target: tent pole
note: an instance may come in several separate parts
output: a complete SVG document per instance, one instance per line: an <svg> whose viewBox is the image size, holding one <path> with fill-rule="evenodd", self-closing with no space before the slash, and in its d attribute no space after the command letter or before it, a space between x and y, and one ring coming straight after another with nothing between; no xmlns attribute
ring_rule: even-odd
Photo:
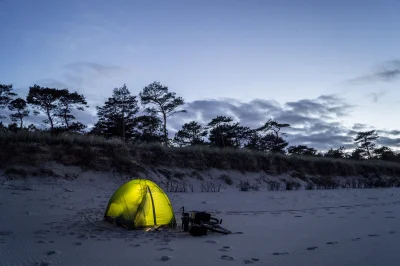
<svg viewBox="0 0 400 266"><path fill-rule="evenodd" d="M156 219L156 215L155 210L154 202L151 191L149 187L149 185L147 188L150 194L151 199L152 203L153 210L154 224L155 225L157 225Z"/></svg>

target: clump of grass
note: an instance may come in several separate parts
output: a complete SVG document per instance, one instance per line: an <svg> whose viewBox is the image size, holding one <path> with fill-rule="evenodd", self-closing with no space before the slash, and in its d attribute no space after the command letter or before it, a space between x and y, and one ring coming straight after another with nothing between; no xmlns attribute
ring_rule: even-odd
<svg viewBox="0 0 400 266"><path fill-rule="evenodd" d="M190 188L193 193L193 186L189 186L186 182L179 182L168 180L166 184L167 190L169 192L175 192L173 193L180 192L187 192Z"/></svg>
<svg viewBox="0 0 400 266"><path fill-rule="evenodd" d="M183 179L185 175L184 173L180 172L175 172L174 171L173 176L178 179Z"/></svg>
<svg viewBox="0 0 400 266"><path fill-rule="evenodd" d="M259 186L257 185L252 185L247 181L243 181L241 180L238 186L239 186L239 190L242 191L248 191L252 190L257 191L259 190Z"/></svg>
<svg viewBox="0 0 400 266"><path fill-rule="evenodd" d="M222 179L227 185L231 185L233 184L233 180L232 179L229 175L225 174L221 174L223 175L220 175L220 179Z"/></svg>
<svg viewBox="0 0 400 266"><path fill-rule="evenodd" d="M310 156L288 156L280 154L265 153L229 148L224 149L201 146L195 146L179 148L175 147L168 148L158 144L133 144L117 139L107 139L102 137L67 133L53 135L48 132L37 132L19 131L15 132L0 132L0 168L15 164L24 164L37 165L43 162L51 160L64 164L81 166L87 169L106 170L113 167L120 171L130 173L144 170L141 166L189 168L198 171L214 168L221 169L237 170L243 172L258 172L262 171L273 175L291 172L293 177L307 181L306 176L312 176L329 179L332 175L345 177L364 176L364 179L368 179L371 173L379 180L378 176L389 176L400 180L400 163L377 160L361 160L339 159ZM378 181L368 181L365 185L357 184L357 186L394 186L398 182L391 181L388 185ZM336 187L340 184L320 184L317 180L316 187Z"/></svg>
<svg viewBox="0 0 400 266"><path fill-rule="evenodd" d="M298 171L294 171L289 175L293 178L297 178L304 181L307 181L307 178L303 171L304 170L296 170Z"/></svg>
<svg viewBox="0 0 400 266"><path fill-rule="evenodd" d="M172 179L173 175L172 171L165 169L157 169L157 171L161 173L163 175L169 180Z"/></svg>
<svg viewBox="0 0 400 266"><path fill-rule="evenodd" d="M25 179L26 178L28 174L26 170L21 168L8 167L4 172L4 174L7 178L8 179L17 179L21 178Z"/></svg>
<svg viewBox="0 0 400 266"><path fill-rule="evenodd" d="M267 180L268 188L269 190L273 191L277 191L281 190L281 183L279 181L273 180L269 180L268 182Z"/></svg>
<svg viewBox="0 0 400 266"><path fill-rule="evenodd" d="M199 180L203 181L204 179L197 171L193 171L188 175Z"/></svg>
<svg viewBox="0 0 400 266"><path fill-rule="evenodd" d="M298 190L301 186L301 184L300 183L295 181L289 180L290 181L286 181L286 187L285 185L286 190Z"/></svg>
<svg viewBox="0 0 400 266"><path fill-rule="evenodd" d="M310 182L307 182L305 188L307 190L314 190L315 186L314 183Z"/></svg>
<svg viewBox="0 0 400 266"><path fill-rule="evenodd" d="M319 177L321 178L313 177L315 178L311 178L311 180L318 189L337 189L341 186L340 185L339 183L334 181L332 177Z"/></svg>
<svg viewBox="0 0 400 266"><path fill-rule="evenodd" d="M219 184L218 186L212 182L203 182L201 185L201 192L220 192L221 185Z"/></svg>

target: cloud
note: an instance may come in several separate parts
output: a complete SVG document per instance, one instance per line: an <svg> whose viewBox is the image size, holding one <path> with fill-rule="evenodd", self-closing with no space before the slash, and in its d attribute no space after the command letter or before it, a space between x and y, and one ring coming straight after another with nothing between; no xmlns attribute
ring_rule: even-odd
<svg viewBox="0 0 400 266"><path fill-rule="evenodd" d="M352 128L354 130L363 130L369 127L367 124L357 123L355 123Z"/></svg>
<svg viewBox="0 0 400 266"><path fill-rule="evenodd" d="M110 65L106 65L94 62L75 62L67 64L62 68L66 71L63 76L67 84L72 84L76 86L82 86L93 80L101 78L108 77L108 78L118 76L128 72L128 69L118 66Z"/></svg>
<svg viewBox="0 0 400 266"><path fill-rule="evenodd" d="M64 82L54 79L48 78L50 79L41 79L35 82L35 84L37 84L42 87L46 87L55 88L59 89L68 88L68 85Z"/></svg>
<svg viewBox="0 0 400 266"><path fill-rule="evenodd" d="M335 95L323 95L315 99L303 99L282 104L275 101L257 99L247 102L243 102L233 99L214 99L200 100L186 103L184 107L188 112L176 115L171 118L169 122L170 137L172 137L177 130L179 130L184 123L194 120L205 125L217 116L222 115L230 116L243 125L252 128L256 128L262 125L270 118L282 123L287 123L292 126L283 132L288 133L288 141L293 145L306 144L318 149L328 149L332 147L337 148L343 145L352 145L352 134L348 134L349 129L342 126L338 119L348 115L354 107Z"/></svg>
<svg viewBox="0 0 400 266"><path fill-rule="evenodd" d="M393 130L388 132L390 133L388 134L395 135L397 135L395 136L400 135L400 131L398 130Z"/></svg>
<svg viewBox="0 0 400 266"><path fill-rule="evenodd" d="M199 100L186 103L184 107L188 113L181 113L171 117L168 122L169 134L172 138L176 131L180 129L185 122L196 121L204 126L214 118L220 115L224 115L233 117L235 121L240 122L242 126L247 126L254 129L262 125L270 118L282 123L288 123L292 127L284 129L289 145L307 145L321 151L325 151L331 148L338 148L342 146L350 150L355 148L354 139L358 131L374 129L370 125L358 123L349 128L344 126L341 122L341 118L350 114L353 107L344 100L334 95L323 95L314 99L302 99L298 101L293 101L282 104L275 101L256 99L248 102L244 102L229 98L221 99L213 99ZM377 131L381 138L380 144L398 148L400 139L393 138L393 136L400 136L400 131L396 130Z"/></svg>
<svg viewBox="0 0 400 266"><path fill-rule="evenodd" d="M400 131L398 130L377 130L378 135L387 135L398 136L400 135Z"/></svg>
<svg viewBox="0 0 400 266"><path fill-rule="evenodd" d="M384 137L380 137L379 140L379 144L386 146L400 148L400 138L394 138Z"/></svg>
<svg viewBox="0 0 400 266"><path fill-rule="evenodd" d="M392 82L398 80L400 77L400 60L396 59L396 60L387 61L376 69L375 71L370 74L369 74L349 80L350 83L355 84L362 84L379 81L388 82Z"/></svg>
<svg viewBox="0 0 400 266"><path fill-rule="evenodd" d="M328 150L331 148L338 148L344 146L347 148L354 148L354 145L352 143L353 139L351 137L343 135L338 135L323 133L316 133L312 134L294 134L288 135L287 141L289 142L289 145L305 145L316 148L319 150Z"/></svg>
<svg viewBox="0 0 400 266"><path fill-rule="evenodd" d="M387 92L383 91L381 92L376 92L368 94L367 97L370 97L373 103L377 103L384 95L386 95Z"/></svg>

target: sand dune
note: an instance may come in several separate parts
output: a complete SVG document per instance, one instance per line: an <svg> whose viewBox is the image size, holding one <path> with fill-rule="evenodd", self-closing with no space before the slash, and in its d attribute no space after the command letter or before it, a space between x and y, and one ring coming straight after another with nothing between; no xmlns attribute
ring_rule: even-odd
<svg viewBox="0 0 400 266"><path fill-rule="evenodd" d="M148 232L140 231L128 231L103 221L102 217L109 198L121 182L117 182L106 173L88 173L82 173L76 180L63 180L45 177L30 177L28 181L19 180L7 181L0 188L0 265L190 265L240 265L244 264L263 265L391 265L400 265L398 250L400 243L400 189L353 189L300 191L270 191L242 192L234 187L215 193L192 192L184 193L168 193L180 224L179 208L184 205L187 210L209 210L223 220L223 225L235 233L230 235L211 233L203 237L192 237L180 229Z"/></svg>

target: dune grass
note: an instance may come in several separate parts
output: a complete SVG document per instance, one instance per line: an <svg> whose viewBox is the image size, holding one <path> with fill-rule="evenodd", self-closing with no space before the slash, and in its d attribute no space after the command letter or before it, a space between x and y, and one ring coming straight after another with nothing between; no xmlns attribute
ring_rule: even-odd
<svg viewBox="0 0 400 266"><path fill-rule="evenodd" d="M77 165L88 169L107 170L114 168L120 171L129 173L143 170L143 166L167 166L203 170L212 168L250 172L263 171L272 175L291 172L293 177L297 177L301 179L306 179L306 175L327 177L338 176L361 176L367 178L383 176L400 177L400 164L396 163L377 160L363 160L359 161L346 159L337 159L321 157L299 156L290 156L227 148L223 149L198 146L178 148L174 147L165 147L158 144L145 144L141 145L129 144L117 139L111 140L100 137L75 134L64 134L55 136L45 132L20 132L14 133L0 132L0 166L4 167L13 163L34 164L39 164L45 161L56 161L68 165Z"/></svg>

